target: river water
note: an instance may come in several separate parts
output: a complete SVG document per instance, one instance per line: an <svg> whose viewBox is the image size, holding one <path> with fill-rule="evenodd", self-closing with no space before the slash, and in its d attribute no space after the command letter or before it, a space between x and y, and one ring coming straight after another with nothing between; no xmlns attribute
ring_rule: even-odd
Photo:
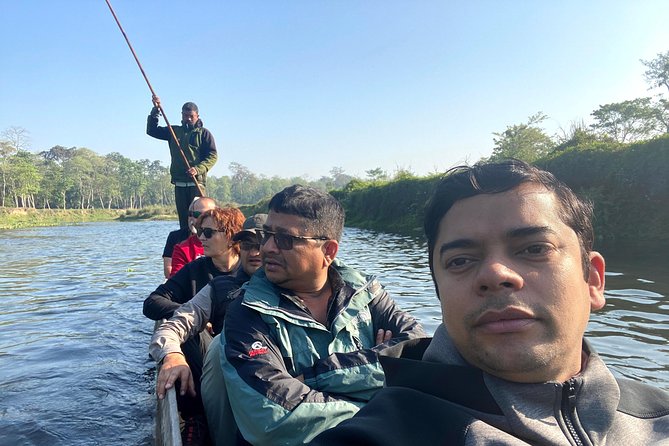
<svg viewBox="0 0 669 446"><path fill-rule="evenodd" d="M155 398L153 392L155 368L146 351L154 323L142 317L142 302L162 280L162 250L167 233L174 228L174 222L108 222L59 227L0 231L0 296L4 304L0 308L0 445L152 445ZM667 276L669 261L664 251L656 249L607 251L600 248L607 257L607 306L592 316L588 331L590 339L616 374L645 381L669 390L669 283ZM431 334L440 321L440 310L430 278L425 247L419 240L396 235L346 228L338 258L366 272L377 274L400 305L418 317Z"/></svg>

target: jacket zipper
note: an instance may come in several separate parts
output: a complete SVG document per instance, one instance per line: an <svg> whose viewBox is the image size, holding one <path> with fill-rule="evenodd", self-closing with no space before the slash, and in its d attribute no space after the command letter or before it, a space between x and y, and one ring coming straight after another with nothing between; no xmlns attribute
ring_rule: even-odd
<svg viewBox="0 0 669 446"><path fill-rule="evenodd" d="M574 379L573 378L567 381L563 387L562 410L562 417L569 433L577 446L584 446L584 443L575 428L574 424L576 408L576 391Z"/></svg>

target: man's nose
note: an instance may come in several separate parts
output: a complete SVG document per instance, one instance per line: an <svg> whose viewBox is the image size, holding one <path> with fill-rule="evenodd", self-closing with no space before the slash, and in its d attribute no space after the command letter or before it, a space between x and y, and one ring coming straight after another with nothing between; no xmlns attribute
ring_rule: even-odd
<svg viewBox="0 0 669 446"><path fill-rule="evenodd" d="M260 253L267 252L278 252L279 250L277 246L275 241L274 236L269 236L268 238L264 239L266 241L260 245Z"/></svg>
<svg viewBox="0 0 669 446"><path fill-rule="evenodd" d="M499 258L494 259L486 259L482 261L478 271L475 286L477 292L495 292L505 288L516 290L523 288L524 281L522 277L514 268L510 263Z"/></svg>

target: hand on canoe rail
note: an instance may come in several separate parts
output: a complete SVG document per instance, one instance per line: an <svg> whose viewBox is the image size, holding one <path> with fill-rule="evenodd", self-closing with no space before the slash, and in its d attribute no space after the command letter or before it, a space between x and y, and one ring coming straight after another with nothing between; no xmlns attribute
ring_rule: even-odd
<svg viewBox="0 0 669 446"><path fill-rule="evenodd" d="M191 396L196 396L195 386L192 374L183 354L179 353L169 353L164 357L156 383L156 394L159 399L163 399L168 389L174 387L176 381L180 381L180 394L185 396L187 392Z"/></svg>

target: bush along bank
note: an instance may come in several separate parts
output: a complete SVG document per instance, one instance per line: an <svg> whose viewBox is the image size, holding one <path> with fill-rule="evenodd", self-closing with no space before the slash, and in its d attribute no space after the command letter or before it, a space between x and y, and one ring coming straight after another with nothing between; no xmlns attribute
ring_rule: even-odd
<svg viewBox="0 0 669 446"><path fill-rule="evenodd" d="M669 243L669 232L665 230L669 225L669 176L666 171L669 166L669 134L645 142L626 145L609 145L599 143L574 147L553 154L536 162L537 166L550 171L573 189L576 193L593 201L595 208L595 231L598 242L617 243L640 241L653 241ZM412 235L421 235L425 205L441 174L428 177L410 177L388 182L354 180L343 189L331 192L342 202L347 214L347 225L361 228Z"/></svg>

